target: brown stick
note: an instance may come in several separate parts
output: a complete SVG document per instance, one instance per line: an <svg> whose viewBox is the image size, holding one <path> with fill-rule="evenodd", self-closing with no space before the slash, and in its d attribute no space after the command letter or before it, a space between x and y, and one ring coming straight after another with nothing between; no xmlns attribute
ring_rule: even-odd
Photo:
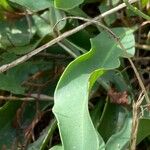
<svg viewBox="0 0 150 150"><path fill-rule="evenodd" d="M24 98L13 96L0 96L0 102L1 100L12 101L16 101L20 100L25 101L36 101L34 100L38 99L42 101L52 101L55 99L52 97L47 95L41 94L40 95L36 94L31 94L30 97L22 97Z"/></svg>

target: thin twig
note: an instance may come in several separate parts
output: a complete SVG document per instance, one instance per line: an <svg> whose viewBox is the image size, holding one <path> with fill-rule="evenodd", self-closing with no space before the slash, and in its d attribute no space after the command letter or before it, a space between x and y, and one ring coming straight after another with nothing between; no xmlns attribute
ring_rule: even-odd
<svg viewBox="0 0 150 150"><path fill-rule="evenodd" d="M144 91L145 98L147 103L150 103L150 100L147 92L142 80L133 62L129 57L128 59L133 69L138 80L140 86L142 90L143 91Z"/></svg>
<svg viewBox="0 0 150 150"><path fill-rule="evenodd" d="M26 61L35 55L49 47L53 45L67 37L83 29L92 24L93 24L93 22L100 20L105 17L127 6L125 5L127 4L123 3L110 10L96 17L89 22L87 22L73 29L66 32L59 36L47 43L38 48L27 54L23 56L8 64L6 64L0 67L0 73L7 71L7 70L16 66ZM134 0L130 1L130 3L133 3L139 1L137 0Z"/></svg>
<svg viewBox="0 0 150 150"><path fill-rule="evenodd" d="M34 100L38 99L42 101L52 101L55 99L53 97L46 95L42 94L38 95L40 94L31 94L30 97L22 97L24 98L13 96L0 96L0 102L1 100L12 101L19 101L17 100L26 101L36 101Z"/></svg>

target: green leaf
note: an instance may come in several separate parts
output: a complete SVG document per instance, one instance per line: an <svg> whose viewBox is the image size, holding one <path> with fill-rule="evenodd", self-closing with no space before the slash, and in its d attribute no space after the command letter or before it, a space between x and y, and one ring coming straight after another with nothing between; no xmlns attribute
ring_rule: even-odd
<svg viewBox="0 0 150 150"><path fill-rule="evenodd" d="M3 90L8 91L15 94L23 94L25 89L25 88L21 86L21 84L28 76L28 74L36 70L37 69L36 66L32 65L31 62L27 62L29 63L25 63L18 66L10 70L5 74L0 74L0 89Z"/></svg>
<svg viewBox="0 0 150 150"><path fill-rule="evenodd" d="M37 66L34 66L30 63L32 62L27 62L29 63L25 63L14 68L10 70L5 74L0 74L0 89L3 90L8 91L15 94L23 94L25 89L25 88L22 87L21 84L23 81L23 80L27 78L28 74L32 72L32 71L36 69L34 68ZM31 70L29 69L32 68Z"/></svg>
<svg viewBox="0 0 150 150"><path fill-rule="evenodd" d="M12 76L8 74L9 75L1 74L0 75L0 89L3 90L8 91L15 94L23 94L24 92L24 88L22 87L21 86L19 82L17 82L15 78L16 78L16 76Z"/></svg>
<svg viewBox="0 0 150 150"><path fill-rule="evenodd" d="M53 4L52 0L41 0L43 1L35 0L10 0L10 1L18 4L22 6L27 8L28 9L32 11L38 11L48 8L53 5Z"/></svg>
<svg viewBox="0 0 150 150"><path fill-rule="evenodd" d="M99 139L97 132L94 127L89 114L88 105L88 98L89 92L92 86L98 77L102 76L105 71L119 67L120 64L119 57L126 56L127 52L126 52L119 47L114 40L109 38L111 37L105 32L103 32L91 40L91 50L85 54L79 57L69 64L59 81L57 87L55 91L55 103L53 109L53 111L57 119L63 148L66 150L74 149L75 150L84 149L89 150L93 149L95 150L99 150L104 143L103 141ZM126 30L120 28L115 30L122 41L125 42L125 39L128 38L128 34L125 34ZM129 42L134 43L134 40Z"/></svg>
<svg viewBox="0 0 150 150"><path fill-rule="evenodd" d="M42 17L40 17L36 15L33 16L34 22L37 29L37 32L40 37L43 37L48 34L53 35L53 28L56 23L60 20L65 17L65 13L55 8L51 7L50 6L49 11L45 11L41 16ZM63 29L66 23L66 21L60 21L62 22L58 24L56 29L59 31L59 30Z"/></svg>
<svg viewBox="0 0 150 150"><path fill-rule="evenodd" d="M24 46L30 43L30 41L35 33L35 28L32 26L30 27L25 17L22 17L24 18L18 20L13 23L9 23L5 21L1 21L0 24L0 46L1 44L3 48L11 47ZM30 20L31 22L33 21L31 20Z"/></svg>
<svg viewBox="0 0 150 150"><path fill-rule="evenodd" d="M87 17L89 16L78 6L79 7L72 8L74 9L65 10L66 12L74 16Z"/></svg>
<svg viewBox="0 0 150 150"><path fill-rule="evenodd" d="M36 63L31 62L27 62L17 66L16 67L9 70L8 70L6 74L0 74L0 89L3 90L8 91L15 94L23 94L25 92L25 88L21 85L24 80L26 80L29 75L39 70L43 70L49 68L53 67L52 66L51 62L45 63L47 62L39 61L37 63L35 62Z"/></svg>
<svg viewBox="0 0 150 150"><path fill-rule="evenodd" d="M72 1L68 0L54 0L55 7L60 9L67 10L72 9L76 7L84 2L84 0L70 0Z"/></svg>
<svg viewBox="0 0 150 150"><path fill-rule="evenodd" d="M120 132L116 133L117 134L112 135L106 144L106 150L126 150L128 148L131 136L132 122L132 118L128 115L126 119L123 127Z"/></svg>
<svg viewBox="0 0 150 150"><path fill-rule="evenodd" d="M127 28L115 28L111 30L115 33L116 33L116 35L120 38L121 42L124 46L127 51L123 53L123 55L121 56L126 57L133 57L135 53L135 44L134 33L133 35L134 30Z"/></svg>
<svg viewBox="0 0 150 150"><path fill-rule="evenodd" d="M104 20L108 25L109 26L116 21L117 18L117 14L113 13L112 14L105 17ZM100 9L101 13L103 13L109 10L112 6L108 6L107 4L103 3L99 6L99 11Z"/></svg>
<svg viewBox="0 0 150 150"><path fill-rule="evenodd" d="M150 135L150 127L149 129L150 125L150 119L148 118L142 118L140 119L139 120L138 132L137 137L137 144L138 144L145 138Z"/></svg>

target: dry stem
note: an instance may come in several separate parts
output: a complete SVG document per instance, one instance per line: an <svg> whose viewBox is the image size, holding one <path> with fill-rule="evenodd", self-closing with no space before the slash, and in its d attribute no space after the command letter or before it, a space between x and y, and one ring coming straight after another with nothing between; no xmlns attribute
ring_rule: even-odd
<svg viewBox="0 0 150 150"><path fill-rule="evenodd" d="M132 127L132 132L131 137L130 150L136 150L136 146L137 136L139 121L139 118L138 111L142 102L144 98L143 92L141 92L141 94L139 96L138 100L135 102L133 102L133 112Z"/></svg>

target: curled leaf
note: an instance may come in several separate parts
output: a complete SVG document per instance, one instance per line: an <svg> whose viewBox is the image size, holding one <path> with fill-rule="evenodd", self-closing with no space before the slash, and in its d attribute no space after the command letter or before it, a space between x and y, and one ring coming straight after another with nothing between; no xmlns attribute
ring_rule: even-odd
<svg viewBox="0 0 150 150"><path fill-rule="evenodd" d="M66 150L72 150L70 149L79 150L89 150L93 149L95 150L99 150L102 145L104 145L102 138L100 138L92 122L89 114L88 105L88 98L89 92L97 78L102 76L105 71L113 69L119 67L120 64L119 57L123 56L127 56L125 51L121 49L116 43L114 39L110 39L111 37L105 32L103 32L91 40L91 50L85 54L79 57L69 64L59 81L54 95L55 101L54 108L53 106L53 111L57 119L61 137L62 143L62 147ZM114 30L120 37L120 39L124 41L126 37L129 36L124 29L119 28ZM134 43L134 40L131 42Z"/></svg>

